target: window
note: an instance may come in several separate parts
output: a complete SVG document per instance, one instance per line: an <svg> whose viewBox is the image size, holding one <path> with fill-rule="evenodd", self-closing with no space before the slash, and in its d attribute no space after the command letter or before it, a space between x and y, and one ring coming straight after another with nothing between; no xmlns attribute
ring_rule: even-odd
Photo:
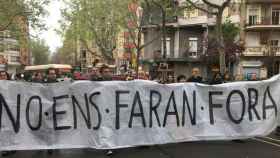
<svg viewBox="0 0 280 158"><path fill-rule="evenodd" d="M278 45L279 41L277 40L271 40L270 44L271 44L272 47L278 47Z"/></svg>
<svg viewBox="0 0 280 158"><path fill-rule="evenodd" d="M11 51L18 51L19 53L20 49L18 45L11 44L9 45L8 46L8 50Z"/></svg>
<svg viewBox="0 0 280 158"><path fill-rule="evenodd" d="M251 8L250 10L249 8L249 25L256 25L258 21L259 16L258 15L259 9L255 8Z"/></svg>
<svg viewBox="0 0 280 158"><path fill-rule="evenodd" d="M265 45L269 43L269 34L268 33L264 31L265 32L260 32L260 44Z"/></svg>
<svg viewBox="0 0 280 158"><path fill-rule="evenodd" d="M192 18L200 16L199 15L199 10L197 9L186 9L184 12L184 18Z"/></svg>
<svg viewBox="0 0 280 158"><path fill-rule="evenodd" d="M194 37L190 37L189 40L189 56L192 57L197 57L198 47L198 38Z"/></svg>
<svg viewBox="0 0 280 158"><path fill-rule="evenodd" d="M6 31L5 34L5 38L11 38L10 31Z"/></svg>
<svg viewBox="0 0 280 158"><path fill-rule="evenodd" d="M11 56L10 59L11 62L20 62L20 57L18 56Z"/></svg>
<svg viewBox="0 0 280 158"><path fill-rule="evenodd" d="M166 57L170 57L170 50L171 44L171 40L168 36L166 39ZM162 45L161 47L162 57L164 55L163 52L163 38L161 44Z"/></svg>
<svg viewBox="0 0 280 158"><path fill-rule="evenodd" d="M279 25L280 23L280 9L273 9L272 12L272 24L275 25Z"/></svg>
<svg viewBox="0 0 280 158"><path fill-rule="evenodd" d="M82 54L81 52L82 55L82 58L86 58L86 50L82 50Z"/></svg>

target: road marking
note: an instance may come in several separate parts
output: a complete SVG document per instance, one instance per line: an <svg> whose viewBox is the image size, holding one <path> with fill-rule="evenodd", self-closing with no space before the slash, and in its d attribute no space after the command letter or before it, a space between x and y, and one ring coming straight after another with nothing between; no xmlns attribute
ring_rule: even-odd
<svg viewBox="0 0 280 158"><path fill-rule="evenodd" d="M280 143L280 140L279 139L275 139L270 137L262 137L268 139L269 139L273 141L278 142Z"/></svg>
<svg viewBox="0 0 280 158"><path fill-rule="evenodd" d="M257 138L252 138L252 140L259 141L260 142L269 144L280 148L280 145L275 143L270 142Z"/></svg>

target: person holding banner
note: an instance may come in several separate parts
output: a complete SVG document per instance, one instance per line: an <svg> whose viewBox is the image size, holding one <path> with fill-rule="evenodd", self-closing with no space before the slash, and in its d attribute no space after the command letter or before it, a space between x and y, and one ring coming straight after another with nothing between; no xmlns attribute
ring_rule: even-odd
<svg viewBox="0 0 280 158"><path fill-rule="evenodd" d="M193 68L192 71L192 76L186 81L189 82L202 83L203 82L203 78L200 76L200 72L199 68Z"/></svg>
<svg viewBox="0 0 280 158"><path fill-rule="evenodd" d="M220 84L224 83L222 77L222 76L220 73L216 73L213 77L213 78L210 84L213 85Z"/></svg>
<svg viewBox="0 0 280 158"><path fill-rule="evenodd" d="M105 66L101 67L100 72L102 76L102 81L112 81L112 73L108 66L104 65Z"/></svg>
<svg viewBox="0 0 280 158"><path fill-rule="evenodd" d="M56 70L51 68L49 70L48 68L47 75L46 83L53 83L58 82L57 79L57 77Z"/></svg>
<svg viewBox="0 0 280 158"><path fill-rule="evenodd" d="M180 83L184 83L188 80L186 80L186 76L184 75L179 75L177 78L177 82Z"/></svg>
<svg viewBox="0 0 280 158"><path fill-rule="evenodd" d="M35 73L32 79L32 82L37 83L43 83L43 77L42 73L38 72L36 73Z"/></svg>
<svg viewBox="0 0 280 158"><path fill-rule="evenodd" d="M9 80L9 74L5 71L1 71L0 74L0 80Z"/></svg>
<svg viewBox="0 0 280 158"><path fill-rule="evenodd" d="M88 78L92 81L101 81L102 80L102 76L101 78L98 68L94 67L92 69L91 67Z"/></svg>
<svg viewBox="0 0 280 158"><path fill-rule="evenodd" d="M46 83L55 83L59 81L57 81L57 77L56 70L51 68L49 70L48 68L47 74L47 78ZM48 152L47 153L50 155L52 155L54 150L50 149L46 151Z"/></svg>
<svg viewBox="0 0 280 158"><path fill-rule="evenodd" d="M0 80L10 80L9 75L6 71L0 71ZM2 156L5 157L3 156L8 156L16 153L16 151L2 151Z"/></svg>
<svg viewBox="0 0 280 158"><path fill-rule="evenodd" d="M223 80L224 83L228 83L233 81L232 80L230 75L227 71L224 75Z"/></svg>

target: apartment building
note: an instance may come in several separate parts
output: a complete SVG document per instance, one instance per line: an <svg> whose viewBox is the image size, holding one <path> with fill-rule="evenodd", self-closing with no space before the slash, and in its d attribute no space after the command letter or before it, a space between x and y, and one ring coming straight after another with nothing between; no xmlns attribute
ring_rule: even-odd
<svg viewBox="0 0 280 158"><path fill-rule="evenodd" d="M279 73L280 65L279 67L280 61L280 0L246 0L244 10L241 14L243 18L241 22L244 23L244 28L242 34L244 34L241 40L243 41L245 46L245 50L240 60L238 71L239 73L243 74L245 79L250 79L251 74L256 74L260 78L266 78L274 75Z"/></svg>
<svg viewBox="0 0 280 158"><path fill-rule="evenodd" d="M19 42L20 41L16 40L15 36L13 36L12 32L8 31L1 31L0 34L0 59L1 57L0 69L3 70L10 72L8 73L13 73L17 72L20 68L22 64L21 65L20 47Z"/></svg>
<svg viewBox="0 0 280 158"><path fill-rule="evenodd" d="M87 69L93 66L95 66L96 62L103 62L103 59L101 55L99 50L94 42L95 41L87 41L87 46L83 45L85 44L81 42L77 42L77 57L76 66L80 66L82 72L87 72Z"/></svg>
<svg viewBox="0 0 280 158"><path fill-rule="evenodd" d="M135 46L133 42L132 43L128 30L124 29L119 33L117 40L117 45L114 56L115 60L115 64L117 68L117 73L122 74L126 72L135 65L135 55L136 57Z"/></svg>
<svg viewBox="0 0 280 158"><path fill-rule="evenodd" d="M185 9L182 15L178 16L172 20L169 20L167 24L166 53L166 59L163 58L163 40L161 39L157 40L150 45L145 48L143 60L152 63L151 65L156 65L155 63L167 62L169 71L167 75L172 75L177 76L182 74L188 77L191 75L191 69L195 67L200 68L202 76L206 77L206 79L210 78L214 71L219 71L219 66L218 59L210 59L207 57L208 43L208 38L210 33L214 33L215 25L215 17L197 9ZM227 16L234 24L235 22L238 26L240 22L240 1L234 1L230 8L227 8L224 13L225 20ZM145 42L152 40L156 36L160 34L160 30L152 27L148 27L144 32L145 38ZM210 9L204 3L199 4L206 9ZM154 68L150 66L150 70ZM182 1L179 1L179 6ZM205 62L210 61L212 62Z"/></svg>

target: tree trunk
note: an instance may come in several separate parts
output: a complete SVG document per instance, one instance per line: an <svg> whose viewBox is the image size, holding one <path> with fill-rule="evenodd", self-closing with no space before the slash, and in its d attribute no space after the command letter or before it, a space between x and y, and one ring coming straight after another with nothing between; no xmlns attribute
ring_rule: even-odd
<svg viewBox="0 0 280 158"><path fill-rule="evenodd" d="M220 67L220 72L223 76L224 75L226 70L225 51L225 46L223 38L222 25L222 18L223 10L219 10L219 12L217 16L216 17L217 24L216 29L217 36L218 48L219 57Z"/></svg>
<svg viewBox="0 0 280 158"><path fill-rule="evenodd" d="M167 57L167 52L166 48L167 50L166 45L166 14L163 8L162 11L162 43L163 41L162 45L163 44L162 48L163 46L162 50L163 48L162 52L163 50L163 59L166 59Z"/></svg>
<svg viewBox="0 0 280 158"><path fill-rule="evenodd" d="M142 36L141 32L136 33L138 34L137 41L137 47L136 45L137 49L137 53L136 51L137 54L136 61L136 79L139 79L139 64L140 58L141 48L140 50Z"/></svg>
<svg viewBox="0 0 280 158"><path fill-rule="evenodd" d="M104 58L107 62L109 64L114 64L115 60L114 62L114 58L115 57L111 56L112 53L113 55L113 50L104 50L104 52L102 52ZM110 55L108 55L109 53Z"/></svg>
<svg viewBox="0 0 280 158"><path fill-rule="evenodd" d="M78 39L77 35L78 36L76 32L77 32L77 24L76 23L74 24L75 30L74 28L75 32L75 41L74 39L75 45L74 59L74 63L76 67L78 64L78 41L79 43Z"/></svg>

